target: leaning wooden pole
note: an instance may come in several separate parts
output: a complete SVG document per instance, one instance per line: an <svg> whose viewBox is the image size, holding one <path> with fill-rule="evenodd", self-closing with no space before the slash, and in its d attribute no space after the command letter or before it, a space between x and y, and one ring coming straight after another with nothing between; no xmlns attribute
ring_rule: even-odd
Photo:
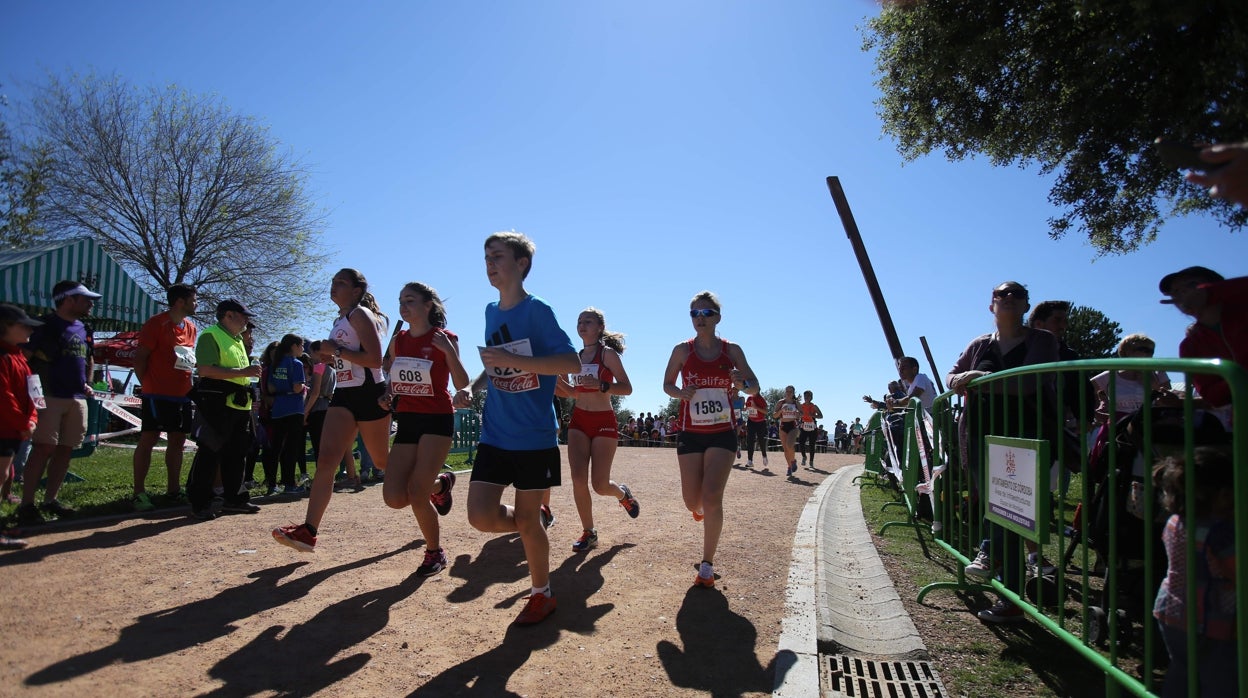
<svg viewBox="0 0 1248 698"><path fill-rule="evenodd" d="M880 321L893 358L897 360L905 355L865 248L845 195L837 177L831 176L826 178L828 187L856 257Z"/></svg>
<svg viewBox="0 0 1248 698"><path fill-rule="evenodd" d="M920 336L920 341L932 372L931 378L934 381L939 393L946 392L941 380L939 370L933 359L931 351L925 336Z"/></svg>

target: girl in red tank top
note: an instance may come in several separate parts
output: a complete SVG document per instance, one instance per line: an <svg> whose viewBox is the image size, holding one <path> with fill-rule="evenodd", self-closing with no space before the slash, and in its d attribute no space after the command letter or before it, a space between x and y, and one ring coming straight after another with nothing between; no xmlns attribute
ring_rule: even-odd
<svg viewBox="0 0 1248 698"><path fill-rule="evenodd" d="M723 527L723 495L737 449L735 423L731 399L737 390L753 395L758 394L758 382L740 346L716 336L716 331L720 318L720 303L713 293L705 291L696 295L689 306L696 337L674 347L665 372L663 391L669 396L681 400L681 420L677 443L677 451L683 501L695 520L703 522L704 528L702 559L693 585L701 587L714 587L713 559Z"/></svg>
<svg viewBox="0 0 1248 698"><path fill-rule="evenodd" d="M641 507L628 486L611 481L611 468L619 437L616 417L610 395L628 396L633 391L619 355L624 351L623 334L606 331L603 313L592 306L579 313L576 331L585 345L580 351L581 372L570 378L561 375L556 386L557 395L576 400L568 432L568 457L575 501L584 532L571 546L575 552L585 552L597 546L598 538L592 512L592 494L614 497L632 519L638 516Z"/></svg>
<svg viewBox="0 0 1248 698"><path fill-rule="evenodd" d="M439 516L450 512L455 473L441 471L451 447L454 430L454 410L448 385L451 381L460 392L468 386L470 379L460 359L456 335L446 330L446 316L444 304L435 290L417 281L404 286L399 297L400 313L409 328L396 334L391 340L386 368L389 379L385 403L395 402L397 431L389 453L389 466L383 484L383 499L388 506L399 510L410 506L426 545L424 560L415 572L422 577L440 573L449 563L441 544Z"/></svg>

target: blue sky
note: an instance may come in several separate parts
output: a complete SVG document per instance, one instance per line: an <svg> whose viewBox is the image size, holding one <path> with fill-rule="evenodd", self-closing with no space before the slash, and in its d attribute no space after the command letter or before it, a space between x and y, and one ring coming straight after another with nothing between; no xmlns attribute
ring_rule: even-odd
<svg viewBox="0 0 1248 698"><path fill-rule="evenodd" d="M1166 273L1196 263L1241 276L1248 241L1201 217L1172 221L1153 245L1129 256L1098 259L1082 238L1048 239L1048 181L1032 168L993 168L984 161L945 162L939 155L904 164L875 114L872 57L861 51L861 24L879 8L868 0L628 2L121 3L8 0L0 5L0 83L14 105L47 72L115 72L140 85L176 84L194 93L217 93L233 110L254 116L310 168L310 191L328 215L324 239L334 258L323 274L326 291L334 269L349 265L365 272L385 310L395 316L401 284L416 279L436 287L447 301L450 325L468 347L481 343L484 305L497 296L484 277L482 242L492 231L516 229L539 245L527 288L550 301L573 340L576 315L587 305L604 310L609 327L628 335L624 362L636 390L623 406L653 412L666 403L661 377L673 345L692 335L686 305L695 292L712 289L724 302L720 334L741 344L764 387L812 389L828 420L868 415L862 394L880 395L894 372L887 344L824 181L831 174L841 179L906 352L923 358L918 336L926 336L942 375L971 338L990 330L989 289L1007 278L1026 283L1034 300L1057 298L1095 307L1130 331L1155 337L1159 355L1175 355L1186 321L1174 308L1158 304L1157 280ZM290 329L321 337L329 328L312 324L273 330L271 339ZM480 371L473 351L464 351L469 371Z"/></svg>

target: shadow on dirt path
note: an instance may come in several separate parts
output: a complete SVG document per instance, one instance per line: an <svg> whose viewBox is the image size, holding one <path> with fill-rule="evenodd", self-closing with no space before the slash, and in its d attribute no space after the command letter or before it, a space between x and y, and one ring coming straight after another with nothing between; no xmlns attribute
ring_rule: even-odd
<svg viewBox="0 0 1248 698"><path fill-rule="evenodd" d="M494 648L447 669L409 695L418 696L468 695L473 696L518 696L506 688L511 676L529 660L534 651L554 645L564 630L587 635L594 633L599 620L615 608L614 604L589 605L589 599L604 587L603 569L622 551L635 546L621 543L593 556L570 556L556 569L551 571L551 582L558 604L555 614L537 626L524 627L512 625L508 629L501 644ZM527 593L510 597L499 604L500 608L515 606Z"/></svg>
<svg viewBox="0 0 1248 698"><path fill-rule="evenodd" d="M315 586L341 572L362 567L417 547L414 543L389 552L314 572L279 587L278 582L309 562L301 561L257 571L248 575L254 582L228 588L212 597L140 616L134 624L122 629L116 642L106 647L62 660L32 674L24 681L28 685L45 685L69 680L115 663L133 663L174 653L217 639L234 631L234 623L263 610L271 609L304 596Z"/></svg>
<svg viewBox="0 0 1248 698"><path fill-rule="evenodd" d="M772 693L777 662L774 655L766 667L761 666L755 654L756 628L745 618L730 610L727 598L720 590L692 587L687 592L676 619L676 624L684 650L667 641L659 641L656 651L672 683L677 686L707 691L714 696L738 696L748 693Z"/></svg>

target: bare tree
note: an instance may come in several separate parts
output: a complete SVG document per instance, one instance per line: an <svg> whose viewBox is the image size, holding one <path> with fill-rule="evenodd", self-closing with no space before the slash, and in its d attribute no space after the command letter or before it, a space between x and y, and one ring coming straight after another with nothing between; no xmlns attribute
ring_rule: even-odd
<svg viewBox="0 0 1248 698"><path fill-rule="evenodd" d="M158 299L169 284L188 283L198 287L208 313L219 299L233 297L251 306L266 330L280 332L324 303L321 269L327 258L319 242L324 218L305 193L306 169L253 118L235 114L217 97L191 94L177 87L139 88L114 75L103 77L90 73L62 79L52 75L35 93L31 103L34 128L53 158L45 209L46 227L60 235L91 234Z"/></svg>

